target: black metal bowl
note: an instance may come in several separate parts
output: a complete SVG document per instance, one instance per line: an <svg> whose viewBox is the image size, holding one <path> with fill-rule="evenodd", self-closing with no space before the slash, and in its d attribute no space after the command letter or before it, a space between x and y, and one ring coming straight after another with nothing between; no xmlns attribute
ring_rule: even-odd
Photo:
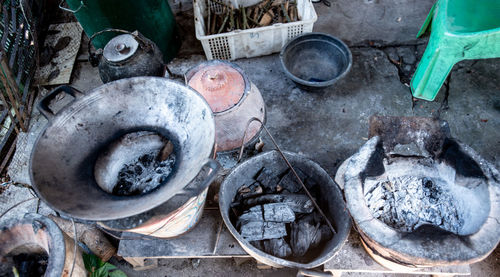
<svg viewBox="0 0 500 277"><path fill-rule="evenodd" d="M352 55L347 45L339 39L327 34L319 33L308 33L297 37L286 44L281 51L280 56L280 60L284 71L286 75L302 88L308 90L318 90L332 85L338 80L346 75L350 69L352 64Z"/></svg>

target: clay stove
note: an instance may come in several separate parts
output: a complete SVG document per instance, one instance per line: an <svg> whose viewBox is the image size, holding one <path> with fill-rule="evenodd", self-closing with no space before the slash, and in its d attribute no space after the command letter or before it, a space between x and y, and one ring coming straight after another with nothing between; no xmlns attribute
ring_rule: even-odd
<svg viewBox="0 0 500 277"><path fill-rule="evenodd" d="M385 117L373 116L370 121L370 138L364 146L345 163L345 170L339 170L336 178L344 182L344 191L348 207L367 250L378 261L383 261L383 265L401 265L409 267L467 264L479 261L494 250L500 239L500 175L498 171L469 147L451 138L447 123L429 118L403 117Z"/></svg>

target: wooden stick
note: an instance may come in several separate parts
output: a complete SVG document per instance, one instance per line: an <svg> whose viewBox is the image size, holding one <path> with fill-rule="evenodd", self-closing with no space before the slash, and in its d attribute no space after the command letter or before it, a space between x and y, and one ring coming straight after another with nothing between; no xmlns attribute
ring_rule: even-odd
<svg viewBox="0 0 500 277"><path fill-rule="evenodd" d="M206 31L207 35L210 35L211 33L211 8L209 4L207 7L208 12L207 21Z"/></svg>
<svg viewBox="0 0 500 277"><path fill-rule="evenodd" d="M226 15L223 21L221 26L218 31L218 34L222 32L228 20L229 14L226 14Z"/></svg>
<svg viewBox="0 0 500 277"><path fill-rule="evenodd" d="M230 16L230 28L229 32L230 31L234 30L235 23L234 22L234 10L232 6L231 5Z"/></svg>
<svg viewBox="0 0 500 277"><path fill-rule="evenodd" d="M290 18L287 12L287 9L286 9L284 4L282 2L281 7L281 9L286 20L286 22L291 22ZM288 5L288 2L287 3Z"/></svg>
<svg viewBox="0 0 500 277"><path fill-rule="evenodd" d="M252 19L253 18L248 17L248 20L252 22L254 25L254 27L261 27L261 25L257 22Z"/></svg>
<svg viewBox="0 0 500 277"><path fill-rule="evenodd" d="M211 34L215 34L214 33L216 29L217 17L218 17L217 14L214 14L213 18L212 19L211 28L210 32L211 30Z"/></svg>
<svg viewBox="0 0 500 277"><path fill-rule="evenodd" d="M116 249L103 234L100 230L92 226L84 224L79 223L75 223L75 227L77 232L77 240L83 243L95 254L104 262L108 260L116 253ZM61 229L65 233L70 237L74 237L75 235L72 222L59 217L52 215L48 215Z"/></svg>

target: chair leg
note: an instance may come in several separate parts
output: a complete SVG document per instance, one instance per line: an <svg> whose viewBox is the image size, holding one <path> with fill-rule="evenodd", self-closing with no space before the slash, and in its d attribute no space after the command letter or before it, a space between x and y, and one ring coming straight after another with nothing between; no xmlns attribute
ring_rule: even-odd
<svg viewBox="0 0 500 277"><path fill-rule="evenodd" d="M445 53L439 48L428 47L425 52L419 64L411 81L410 86L414 97L430 101L433 101L447 77L453 66L457 62L450 53Z"/></svg>

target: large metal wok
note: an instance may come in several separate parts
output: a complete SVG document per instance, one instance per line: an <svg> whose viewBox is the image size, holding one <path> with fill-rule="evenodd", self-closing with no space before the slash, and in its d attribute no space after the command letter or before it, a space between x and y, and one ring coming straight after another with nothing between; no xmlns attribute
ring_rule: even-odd
<svg viewBox="0 0 500 277"><path fill-rule="evenodd" d="M68 86L59 87L41 100L38 108L49 121L45 129L38 138L31 155L30 168L31 181L37 193L49 206L65 215L85 220L110 220L132 216L149 210L165 202L176 194L184 194L189 197L198 195L210 184L218 168L218 164L210 158L214 150L215 138L214 119L209 105L197 92L181 84L164 78L152 77L137 77L115 81L103 85L84 94ZM135 196L117 196L103 190L96 182L94 175L94 166L97 158L106 146L126 134L139 131L151 131L167 138L174 143L174 151L177 158L173 171L159 187L148 193ZM71 103L54 114L47 104L61 91L76 97ZM213 169L205 181L186 187L196 176L205 165Z"/></svg>

